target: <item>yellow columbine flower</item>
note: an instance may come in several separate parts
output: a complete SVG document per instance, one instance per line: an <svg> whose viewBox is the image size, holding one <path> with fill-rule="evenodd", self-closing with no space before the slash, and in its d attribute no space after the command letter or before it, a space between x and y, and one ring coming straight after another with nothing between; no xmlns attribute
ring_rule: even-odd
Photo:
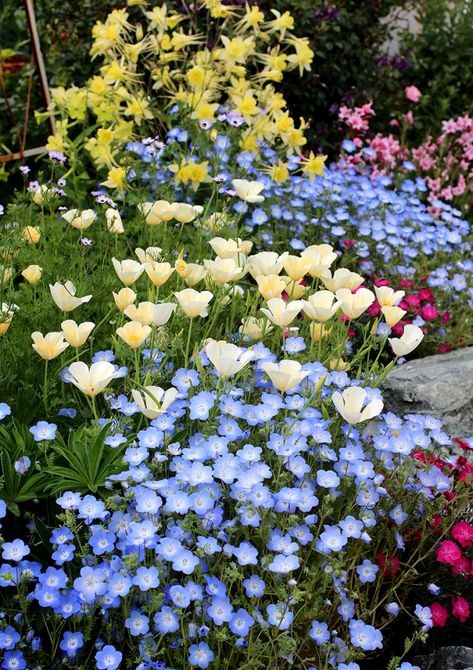
<svg viewBox="0 0 473 670"><path fill-rule="evenodd" d="M245 14L236 25L235 28L238 32L242 32L246 30L250 29L259 30L259 24L264 21L264 14L257 5L250 6L246 3L246 10Z"/></svg>
<svg viewBox="0 0 473 670"><path fill-rule="evenodd" d="M128 116L133 116L136 124L140 125L143 119L149 119L153 118L153 115L149 108L149 101L143 97L132 97L128 103L126 108L124 114Z"/></svg>
<svg viewBox="0 0 473 670"><path fill-rule="evenodd" d="M126 182L126 169L121 167L116 167L109 170L107 178L108 179L101 183L101 185L111 188L114 188L120 191L124 189Z"/></svg>
<svg viewBox="0 0 473 670"><path fill-rule="evenodd" d="M208 161L197 163L192 158L188 162L184 162L179 166L174 164L169 166L170 170L175 173L175 179L177 183L181 182L186 183L191 182L194 190L197 190L201 183L210 181L210 177L208 173Z"/></svg>
<svg viewBox="0 0 473 670"><path fill-rule="evenodd" d="M276 165L269 166L264 170L271 178L274 182L278 183L282 183L286 181L289 177L288 164L283 162L280 159Z"/></svg>
<svg viewBox="0 0 473 670"><path fill-rule="evenodd" d="M308 174L311 181L313 181L316 174L317 175L322 176L324 172L325 167L326 155L321 155L315 156L313 152L311 151L308 158L303 160L303 165L302 170L304 174Z"/></svg>
<svg viewBox="0 0 473 670"><path fill-rule="evenodd" d="M285 40L295 47L295 53L288 55L288 61L291 65L291 69L298 67L300 76L302 76L304 70L310 71L314 55L314 53L310 47L308 38L300 38L292 37Z"/></svg>
<svg viewBox="0 0 473 670"><path fill-rule="evenodd" d="M271 9L270 11L276 18L272 20L265 23L263 27L268 33L275 32L280 32L280 38L283 39L287 30L294 30L294 19L292 15L287 11L282 14L277 10Z"/></svg>

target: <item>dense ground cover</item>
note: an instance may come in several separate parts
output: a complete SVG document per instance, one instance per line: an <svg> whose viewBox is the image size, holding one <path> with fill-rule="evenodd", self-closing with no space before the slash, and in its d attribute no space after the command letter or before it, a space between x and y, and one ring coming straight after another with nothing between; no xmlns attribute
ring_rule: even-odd
<svg viewBox="0 0 473 670"><path fill-rule="evenodd" d="M216 1L205 3L213 23L215 44L205 43L190 16L130 2L142 19L119 10L95 27L93 49L100 68L85 88L58 89L54 95L60 133L50 139L49 161L34 180L23 165L24 185L0 211L0 326L0 514L3 519L0 576L0 665L8 670L46 667L167 669L240 667L356 670L370 662L395 670L413 670L408 659L435 629L450 627L458 634L470 616L473 532L468 516L473 470L470 441L454 443L435 416L396 416L385 409L380 388L388 370L411 356L468 344L471 309L471 233L465 213L431 195L431 185L417 169L372 169L353 137L338 164L305 149L304 120L295 124L277 87L286 69L305 72L313 57L307 41L292 34L292 16L274 11L269 21L256 6L232 10Z"/></svg>

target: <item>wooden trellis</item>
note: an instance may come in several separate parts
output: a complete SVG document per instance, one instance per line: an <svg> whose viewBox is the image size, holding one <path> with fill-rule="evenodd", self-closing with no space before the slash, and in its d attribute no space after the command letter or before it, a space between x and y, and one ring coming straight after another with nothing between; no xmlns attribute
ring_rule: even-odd
<svg viewBox="0 0 473 670"><path fill-rule="evenodd" d="M49 108L51 101L50 93L47 78L40 42L39 34L37 28L34 9L33 0L23 0L24 7L27 18L32 52L34 61L39 78L42 95L46 108ZM26 158L44 153L46 150L44 146L27 149L20 146L20 151L0 156L0 163L16 160L23 160ZM54 118L50 115L49 122L51 134L55 135L55 125ZM23 141L26 141L26 127L24 130L25 136ZM27 105L30 103L28 99Z"/></svg>

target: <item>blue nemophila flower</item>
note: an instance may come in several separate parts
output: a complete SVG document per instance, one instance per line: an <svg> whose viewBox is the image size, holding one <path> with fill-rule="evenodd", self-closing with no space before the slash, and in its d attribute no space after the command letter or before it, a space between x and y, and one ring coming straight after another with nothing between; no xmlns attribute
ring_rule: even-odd
<svg viewBox="0 0 473 670"><path fill-rule="evenodd" d="M284 603L277 604L271 604L266 607L266 611L268 616L268 624L275 626L280 630L286 630L290 627L294 620L294 615Z"/></svg>
<svg viewBox="0 0 473 670"><path fill-rule="evenodd" d="M122 654L119 650L118 652L113 645L105 645L102 649L95 654L96 664L98 670L116 670L119 666L122 660Z"/></svg>
<svg viewBox="0 0 473 670"><path fill-rule="evenodd" d="M30 553L30 548L20 539L16 539L11 542L4 542L2 546L2 558L7 561L13 561L17 562L21 561L24 557Z"/></svg>
<svg viewBox="0 0 473 670"><path fill-rule="evenodd" d="M189 404L190 413L189 417L191 420L198 419L202 421L208 419L210 411L214 405L215 401L215 394L212 392L202 391L190 399Z"/></svg>
<svg viewBox="0 0 473 670"><path fill-rule="evenodd" d="M240 607L232 616L229 622L229 627L232 632L237 635L241 637L245 637L248 635L250 628L254 625L255 621L253 617L249 615L247 611Z"/></svg>
<svg viewBox="0 0 473 670"><path fill-rule="evenodd" d="M0 406L0 421L11 414L11 410L10 406L6 403L1 401Z"/></svg>
<svg viewBox="0 0 473 670"><path fill-rule="evenodd" d="M388 613L393 615L395 616L399 613L400 609L400 607L397 602L392 602L387 604L385 608Z"/></svg>
<svg viewBox="0 0 473 670"><path fill-rule="evenodd" d="M104 520L108 514L105 508L104 502L95 498L93 495L86 495L83 499L78 502L78 519L84 519L87 524L89 524L95 519Z"/></svg>
<svg viewBox="0 0 473 670"><path fill-rule="evenodd" d="M56 437L57 425L53 423L49 423L45 421L40 421L34 426L29 429L30 433L34 436L35 441L39 442L44 441L52 440Z"/></svg>
<svg viewBox="0 0 473 670"><path fill-rule="evenodd" d="M134 636L145 635L149 632L149 619L141 610L135 609L131 611L131 612L129 617L125 620L125 626L130 632L130 634Z"/></svg>
<svg viewBox="0 0 473 670"><path fill-rule="evenodd" d="M93 603L97 596L103 596L107 590L106 576L104 570L100 568L95 568L86 566L80 569L80 577L76 578L74 582L74 588L81 598L87 603Z"/></svg>
<svg viewBox="0 0 473 670"><path fill-rule="evenodd" d="M12 626L8 626L0 632L0 649L8 650L12 650L20 640L21 638L20 634Z"/></svg>
<svg viewBox="0 0 473 670"><path fill-rule="evenodd" d="M159 573L156 567L153 566L151 567L140 566L137 570L135 575L133 579L133 584L138 587L141 591L145 592L151 589L156 589L159 585Z"/></svg>
<svg viewBox="0 0 473 670"><path fill-rule="evenodd" d="M73 419L77 416L77 410L73 408L62 408L58 411L58 415Z"/></svg>
<svg viewBox="0 0 473 670"><path fill-rule="evenodd" d="M417 604L414 612L415 615L423 625L422 628L424 631L430 629L433 625L432 619L432 615L431 611L429 607L425 607Z"/></svg>
<svg viewBox="0 0 473 670"><path fill-rule="evenodd" d="M154 622L156 631L162 635L176 632L179 628L179 617L175 614L171 608L167 606L163 606L160 611L157 612L154 617Z"/></svg>
<svg viewBox="0 0 473 670"><path fill-rule="evenodd" d="M114 548L115 536L114 534L103 529L99 529L89 538L89 543L95 555L102 555L111 552Z"/></svg>
<svg viewBox="0 0 473 670"><path fill-rule="evenodd" d="M94 354L92 358L92 363L97 362L106 362L113 363L115 360L115 356L112 350L107 350L105 351L99 351Z"/></svg>
<svg viewBox="0 0 473 670"><path fill-rule="evenodd" d="M199 667L200 668L207 668L210 663L214 660L214 654L206 642L201 642L200 643L189 646L189 656L188 660L190 665Z"/></svg>
<svg viewBox="0 0 473 670"><path fill-rule="evenodd" d="M66 631L63 635L62 639L59 645L62 650L63 650L67 657L73 659L77 654L82 647L84 643L83 638L83 634L80 632L72 632Z"/></svg>
<svg viewBox="0 0 473 670"><path fill-rule="evenodd" d="M361 583L365 583L372 582L376 581L376 577L379 570L378 566L367 559L365 559L356 569L359 578Z"/></svg>
<svg viewBox="0 0 473 670"><path fill-rule="evenodd" d="M104 443L105 444L112 447L112 448L116 448L122 444L123 444L127 442L127 438L124 437L123 434L119 433L115 433L114 435L109 435L105 438Z"/></svg>
<svg viewBox="0 0 473 670"><path fill-rule="evenodd" d="M232 547L233 554L237 559L238 563L242 566L247 565L254 565L258 564L258 551L253 545L248 542L243 542L237 547Z"/></svg>
<svg viewBox="0 0 473 670"><path fill-rule="evenodd" d="M208 616L210 616L214 623L219 626L226 622L230 621L233 615L233 607L229 600L223 597L213 597L210 606L207 611Z"/></svg>
<svg viewBox="0 0 473 670"><path fill-rule="evenodd" d="M19 649L15 651L6 651L4 655L1 667L6 670L25 670L26 666L26 661L23 654Z"/></svg>
<svg viewBox="0 0 473 670"><path fill-rule="evenodd" d="M67 562L71 561L74 557L76 548L75 545L69 544L60 544L51 556L55 563L60 566Z"/></svg>
<svg viewBox="0 0 473 670"><path fill-rule="evenodd" d="M315 641L318 646L322 645L330 639L330 634L327 623L314 620L311 625L309 632L309 637Z"/></svg>
<svg viewBox="0 0 473 670"><path fill-rule="evenodd" d="M14 463L14 468L18 474L24 475L29 469L31 465L31 460L26 456L23 456Z"/></svg>
<svg viewBox="0 0 473 670"><path fill-rule="evenodd" d="M245 588L246 595L251 598L252 597L258 598L263 596L265 592L265 582L257 575L252 575L243 581L243 585Z"/></svg>
<svg viewBox="0 0 473 670"><path fill-rule="evenodd" d="M377 648L381 649L383 637L381 632L374 627L368 624L365 624L363 621L354 619L349 622L350 639L353 646L358 647L366 651L372 651Z"/></svg>

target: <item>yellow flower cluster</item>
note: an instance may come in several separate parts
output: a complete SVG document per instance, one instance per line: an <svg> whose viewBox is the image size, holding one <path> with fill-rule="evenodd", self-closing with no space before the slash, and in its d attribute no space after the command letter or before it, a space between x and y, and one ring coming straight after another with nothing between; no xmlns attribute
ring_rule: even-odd
<svg viewBox="0 0 473 670"><path fill-rule="evenodd" d="M166 5L150 7L146 0L128 0L129 9L113 10L104 22L98 22L93 29L92 58L101 58L103 62L98 74L92 78L84 88L52 89L53 112L60 117L57 135L49 138L48 148L67 152L70 145L69 134L70 127L91 117L91 122L99 125L97 131L85 141L85 148L99 168L117 169L120 150L147 120L154 118L163 120L166 110L177 103L187 111L191 119L212 121L221 105L229 112L243 118L241 148L257 153L259 141L265 140L280 148L287 156L300 151L307 141L303 135L308 123L301 117L298 124L289 114L284 97L276 88L287 71L298 70L300 74L310 69L314 55L306 38L293 36L294 19L289 12L280 13L273 8L269 18L256 6L237 7L225 5L219 0L199 0L198 9L207 13L212 36L199 33L195 23L195 12L182 14L169 9ZM205 165L177 167L176 178L195 183L192 172L205 172ZM276 170L276 179L281 179L286 175L283 167ZM123 182L112 174L107 181L114 184ZM132 23L131 13L138 18ZM213 47L206 46L212 40Z"/></svg>

